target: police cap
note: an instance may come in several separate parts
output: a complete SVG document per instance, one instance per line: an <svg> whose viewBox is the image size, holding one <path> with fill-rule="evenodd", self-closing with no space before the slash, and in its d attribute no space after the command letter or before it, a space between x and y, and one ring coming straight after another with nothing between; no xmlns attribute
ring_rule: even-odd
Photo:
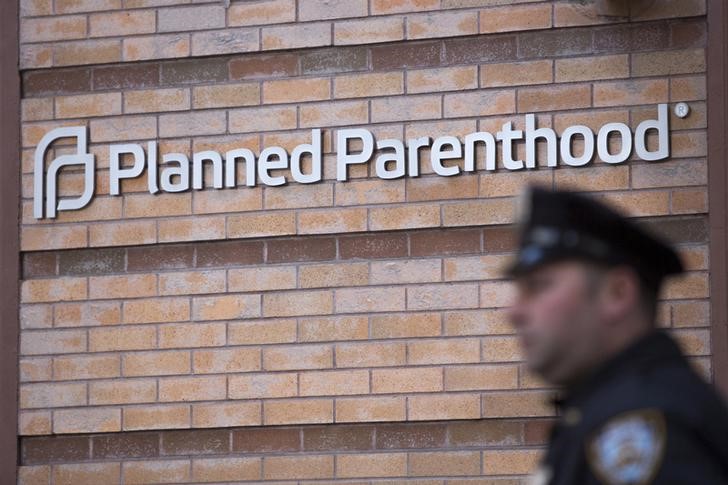
<svg viewBox="0 0 728 485"><path fill-rule="evenodd" d="M665 241L641 228L613 209L589 197L572 192L554 191L539 187L530 187L526 193L523 207L525 216L521 222L520 246L516 258L505 271L511 277L522 275L544 264L564 260L580 259L603 264L607 266L626 265L633 267L646 286L657 291L664 276L683 272L683 266L677 254Z"/></svg>

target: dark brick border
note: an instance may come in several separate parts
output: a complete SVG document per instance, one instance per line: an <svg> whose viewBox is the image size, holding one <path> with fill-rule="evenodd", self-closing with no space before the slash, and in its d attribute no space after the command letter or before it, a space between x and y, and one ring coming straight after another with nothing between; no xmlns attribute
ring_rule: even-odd
<svg viewBox="0 0 728 485"><path fill-rule="evenodd" d="M124 64L29 70L23 73L23 96L27 97L132 88L151 88L164 86L247 80L305 75L321 75L337 73L433 67L479 63L517 61L574 55L624 53L705 46L705 20L678 19L599 26L562 28L509 34L481 35L433 40L407 41L348 47L333 47L301 49L268 53L256 53Z"/></svg>
<svg viewBox="0 0 728 485"><path fill-rule="evenodd" d="M337 261L451 256L456 255L506 253L516 249L516 231L513 225L489 226L441 229L429 229L319 236L302 236L169 244L159 245L25 252L22 259L23 279L59 276L75 276L130 273L160 270L223 268L238 266L285 263ZM636 219L639 223L676 244L708 243L708 223L706 215L692 216L676 216Z"/></svg>
<svg viewBox="0 0 728 485"><path fill-rule="evenodd" d="M314 425L148 431L62 436L21 437L21 465L34 465L112 460L210 456L319 453L323 452L437 450L488 449L544 446L554 418L460 420L446 421L403 423L379 423Z"/></svg>

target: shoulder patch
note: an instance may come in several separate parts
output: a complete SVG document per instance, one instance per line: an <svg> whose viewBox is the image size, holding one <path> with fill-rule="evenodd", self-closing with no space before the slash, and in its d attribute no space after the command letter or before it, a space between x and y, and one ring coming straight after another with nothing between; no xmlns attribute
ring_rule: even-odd
<svg viewBox="0 0 728 485"><path fill-rule="evenodd" d="M666 435L664 415L657 409L643 409L627 412L613 417L591 435L586 444L586 455L589 465L597 478L609 485L641 485L652 481L661 465L665 450Z"/></svg>

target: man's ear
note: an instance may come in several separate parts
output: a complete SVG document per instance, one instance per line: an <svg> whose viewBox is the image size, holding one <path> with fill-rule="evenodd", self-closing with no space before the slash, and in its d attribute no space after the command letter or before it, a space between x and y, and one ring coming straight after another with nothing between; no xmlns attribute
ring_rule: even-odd
<svg viewBox="0 0 728 485"><path fill-rule="evenodd" d="M640 284L638 275L632 268L625 266L618 266L607 271L603 279L600 295L602 311L607 320L611 322L615 322L621 320L631 312L639 305L640 299Z"/></svg>

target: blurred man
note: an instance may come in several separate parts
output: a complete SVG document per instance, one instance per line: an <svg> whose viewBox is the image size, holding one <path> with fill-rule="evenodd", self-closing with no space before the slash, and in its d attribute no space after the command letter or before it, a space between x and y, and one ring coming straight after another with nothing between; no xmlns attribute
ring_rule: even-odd
<svg viewBox="0 0 728 485"><path fill-rule="evenodd" d="M528 366L548 382L561 388L564 396L557 402L561 414L551 434L549 447L542 466L533 481L537 484L566 485L611 484L728 484L728 417L725 406L712 388L695 373L670 336L655 328L656 299L664 277L684 271L675 250L607 207L582 195L533 188L527 195L519 252L507 272L516 281L517 295L509 316L520 337Z"/></svg>

